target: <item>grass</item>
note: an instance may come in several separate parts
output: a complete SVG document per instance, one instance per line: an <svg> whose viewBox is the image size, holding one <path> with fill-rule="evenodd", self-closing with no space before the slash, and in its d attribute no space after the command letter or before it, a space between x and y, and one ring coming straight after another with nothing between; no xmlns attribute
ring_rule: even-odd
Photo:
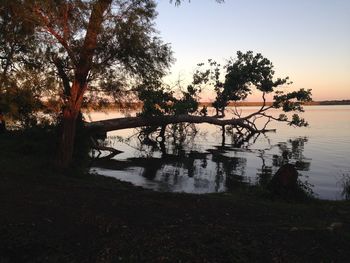
<svg viewBox="0 0 350 263"><path fill-rule="evenodd" d="M51 159L53 155L52 132L37 132L0 135L0 249L0 262L348 262L350 257L350 201L334 201L308 200L289 202L277 198L273 199L262 190L254 187L244 188L231 193L200 195L161 193L143 189L109 178L89 174L77 176L78 170L69 174L57 173L51 166Z"/></svg>

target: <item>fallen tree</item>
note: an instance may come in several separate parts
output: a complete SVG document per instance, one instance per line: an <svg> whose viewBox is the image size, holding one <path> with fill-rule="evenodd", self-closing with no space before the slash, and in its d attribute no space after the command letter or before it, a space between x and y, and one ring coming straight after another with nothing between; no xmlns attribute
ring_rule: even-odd
<svg viewBox="0 0 350 263"><path fill-rule="evenodd" d="M292 126L302 127L309 124L297 114L304 111L303 103L311 101L311 90L301 90L285 93L279 89L291 83L287 77L274 79L273 64L259 53L255 55L250 51L245 53L237 52L237 56L229 61L224 67L209 59L209 68L203 69L204 64L199 64L200 68L195 72L192 84L188 86L186 91L182 91L182 96L176 97L173 90L167 90L161 82L155 81L144 83L137 88L139 98L143 103L142 111L136 116L98 121L85 124L91 133L104 133L114 130L143 127L155 127L147 130L148 134L158 132L163 139L167 125L175 125L181 123L190 123L194 124L207 123L222 127L224 133L227 126L237 134L246 136L257 133L262 133L275 130L266 128L273 121L284 122ZM237 107L231 108L234 118L224 119L230 102L237 102L245 99L254 91L261 91L261 107L254 112L244 115L241 109ZM208 117L208 110L206 106L199 110L199 95L204 88L212 85L216 93L216 97L212 105L217 113ZM284 113L275 116L269 112L273 109L278 109ZM273 102L268 104L265 97L273 92ZM225 71L223 79L221 76L223 69ZM260 120L260 125L257 125L257 120ZM288 117L286 113L293 113Z"/></svg>
<svg viewBox="0 0 350 263"><path fill-rule="evenodd" d="M80 124L81 108L93 105L107 105L113 98L120 102L133 99L136 92L144 107L139 115L148 119L124 120L117 120L113 122L130 123L129 127L155 125L153 119L162 116L171 116L186 115L207 117L205 108L198 110L198 101L201 87L211 84L216 92L216 98L212 106L216 108L216 119L224 117L226 107L230 101L244 100L254 87L265 94L270 93L279 86L287 83L288 78L273 80L272 64L259 54L255 55L251 52L244 53L238 52L236 58L230 61L220 70L226 70L224 78L221 78L219 64L209 60L210 69L196 72L192 83L180 98L171 91L167 91L160 81L173 61L172 53L169 45L162 42L155 27L156 9L156 0L91 0L87 1L73 0L61 0L33 1L14 0L1 2L0 7L1 44L0 93L6 107L0 105L3 111L9 112L12 107L7 107L13 98L20 99L17 103L24 112L25 117L38 108L31 102L36 102L38 98L49 98L51 104L60 109L61 114L53 114L58 124L58 136L56 162L57 167L63 169L71 167L76 143L77 123ZM238 132L263 130L254 128L254 118L238 117L230 123ZM226 123L212 118L182 117L165 117L165 124L173 122L210 122L224 127ZM20 89L29 90L19 96L13 92L13 82L21 85ZM277 103L273 107L281 107L284 101L294 98L276 94L277 98L282 104ZM264 117L271 121L273 117L264 116L265 108L256 117ZM290 110L296 109L294 102L285 106ZM22 99L27 99L25 105L34 106L27 109L23 107ZM291 121L298 125L302 122L296 117ZM15 94L4 100L5 93ZM120 129L122 124L114 125L114 129ZM298 94L308 96L307 91ZM285 120L282 115L278 120ZM178 4L183 1L172 1ZM24 118L28 124L30 119Z"/></svg>
<svg viewBox="0 0 350 263"><path fill-rule="evenodd" d="M84 125L93 133L106 132L116 130L134 128L150 126L158 127L165 126L170 124L185 123L193 123L197 124L202 123L207 123L219 126L224 127L228 125L232 126L238 129L245 129L249 132L253 133L262 132L273 131L270 129L258 129L253 127L255 126L250 125L248 120L244 118L234 119L220 119L215 116L200 116L185 114L180 115L149 116L148 117L144 116L133 117L117 118L87 123Z"/></svg>

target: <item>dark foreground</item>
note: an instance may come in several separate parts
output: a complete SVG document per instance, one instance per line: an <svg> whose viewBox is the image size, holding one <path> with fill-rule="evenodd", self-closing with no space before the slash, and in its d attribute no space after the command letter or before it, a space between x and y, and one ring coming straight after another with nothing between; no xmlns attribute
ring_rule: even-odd
<svg viewBox="0 0 350 263"><path fill-rule="evenodd" d="M350 262L350 203L311 200L307 201L289 202L274 199L253 188L243 189L231 194L192 195L159 193L141 189L115 180L96 176L75 177L55 173L46 167L46 153L29 143L8 137L0 137L0 250L0 262L249 262Z"/></svg>

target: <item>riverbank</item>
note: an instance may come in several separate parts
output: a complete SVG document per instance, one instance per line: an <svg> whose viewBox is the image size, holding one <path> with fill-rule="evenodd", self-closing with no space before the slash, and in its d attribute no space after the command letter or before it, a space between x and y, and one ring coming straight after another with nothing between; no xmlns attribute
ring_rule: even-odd
<svg viewBox="0 0 350 263"><path fill-rule="evenodd" d="M272 198L259 190L252 187L239 190L235 193L202 195L160 193L142 189L116 180L95 175L61 174L50 169L50 156L52 152L49 136L43 138L39 136L8 135L0 137L0 249L0 262L322 262L348 262L350 257L350 201L331 201L309 200L289 202Z"/></svg>

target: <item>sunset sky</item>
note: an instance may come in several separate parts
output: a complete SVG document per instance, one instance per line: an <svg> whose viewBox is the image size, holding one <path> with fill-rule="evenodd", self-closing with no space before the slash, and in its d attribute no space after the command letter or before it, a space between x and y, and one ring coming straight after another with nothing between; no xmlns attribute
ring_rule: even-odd
<svg viewBox="0 0 350 263"><path fill-rule="evenodd" d="M344 0L226 0L224 4L218 4L213 0L192 0L189 4L186 0L180 7L176 7L167 0L160 0L158 6L159 15L157 21L157 27L164 41L171 44L176 61L167 80L171 84L180 79L185 86L190 80L197 63L205 61L210 58L223 62L238 51L246 51L250 50L261 53L274 63L277 77L289 76L293 83L289 89L296 89L303 88L312 90L314 100L350 99L350 0ZM209 93L203 94L203 100L213 99L213 95ZM255 101L259 99L253 96L249 100Z"/></svg>

